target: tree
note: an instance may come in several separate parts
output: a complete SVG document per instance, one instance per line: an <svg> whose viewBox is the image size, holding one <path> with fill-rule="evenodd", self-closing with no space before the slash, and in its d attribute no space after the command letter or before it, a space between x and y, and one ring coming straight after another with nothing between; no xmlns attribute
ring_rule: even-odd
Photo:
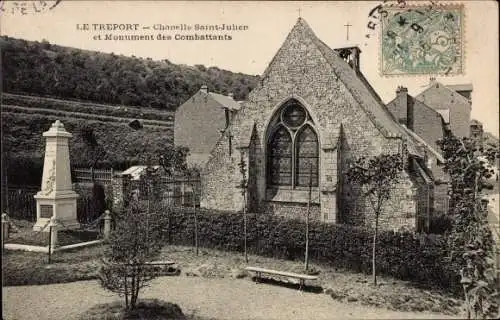
<svg viewBox="0 0 500 320"><path fill-rule="evenodd" d="M78 164L89 166L91 171L92 191L92 217L85 217L90 220L93 220L98 217L104 212L106 204L104 187L96 182L95 175L95 169L99 162L105 158L107 154L106 150L103 145L99 141L92 126L84 124L80 129L78 133L79 137L78 142L72 153L79 157Z"/></svg>
<svg viewBox="0 0 500 320"><path fill-rule="evenodd" d="M363 197L368 199L375 216L375 225L372 246L372 267L373 283L377 285L376 268L376 248L378 231L379 217L382 212L384 206L390 198L391 192L398 180L399 175L403 168L402 156L399 154L383 154L369 158L363 157L356 160L345 172L345 177L348 183L360 186Z"/></svg>
<svg viewBox="0 0 500 320"><path fill-rule="evenodd" d="M173 148L168 148L163 151L159 156L159 161L165 172L170 175L174 175L176 173L184 173L188 170L186 159L189 153L189 149L186 147L180 146L176 146Z"/></svg>
<svg viewBox="0 0 500 320"><path fill-rule="evenodd" d="M103 145L99 142L98 138L92 126L85 124L79 128L78 134L74 148L72 153L78 156L78 164L90 167L92 170L92 182L95 182L95 177L93 171L100 161L101 161L105 158L107 154L106 150Z"/></svg>
<svg viewBox="0 0 500 320"><path fill-rule="evenodd" d="M134 309L137 305L140 290L148 285L156 276L146 264L158 255L164 242L163 236L165 227L165 221L162 211L159 207L154 194L148 193L148 199L152 201L145 207L136 199L132 199L124 210L117 216L116 227L112 232L109 239L109 247L102 262L99 274L100 283L104 288L125 297L125 305L127 309Z"/></svg>
<svg viewBox="0 0 500 320"><path fill-rule="evenodd" d="M446 161L444 169L450 176L451 184L449 193L450 197L450 207L449 214L452 218L452 229L448 237L448 241L452 254L450 258L452 263L459 265L462 288L467 307L467 318L470 319L472 314L476 318L496 318L500 317L499 311L500 297L498 288L495 282L494 251L494 244L490 227L487 218L488 213L485 207L487 200L483 198L482 192L487 183L485 179L490 178L493 171L487 168L486 162L498 158L498 148L489 148L485 149L479 141L466 138L460 139L450 134L438 143L441 148ZM485 156L487 160L481 160L480 156Z"/></svg>

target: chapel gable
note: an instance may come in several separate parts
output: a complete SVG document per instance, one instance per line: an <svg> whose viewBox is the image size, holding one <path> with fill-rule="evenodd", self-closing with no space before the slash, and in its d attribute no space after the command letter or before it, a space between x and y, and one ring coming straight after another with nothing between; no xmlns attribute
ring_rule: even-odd
<svg viewBox="0 0 500 320"><path fill-rule="evenodd" d="M360 224L370 224L370 213L362 211L366 208L365 202L343 177L343 172L357 157L402 152L404 143L406 155L421 156L413 138L398 124L359 70L360 49L344 48L334 50L318 39L304 20L299 19L263 74L260 82L244 102L212 152L204 173L205 194L201 204L210 208L241 211L246 206L260 212L301 219L308 211L312 219L335 223L354 221ZM399 226L415 224L416 206L413 194L416 190L407 174L395 193L391 214L398 215L397 219L387 219L387 223L397 220ZM237 187L244 176L238 168L241 161L252 166L244 173L249 184L246 193Z"/></svg>

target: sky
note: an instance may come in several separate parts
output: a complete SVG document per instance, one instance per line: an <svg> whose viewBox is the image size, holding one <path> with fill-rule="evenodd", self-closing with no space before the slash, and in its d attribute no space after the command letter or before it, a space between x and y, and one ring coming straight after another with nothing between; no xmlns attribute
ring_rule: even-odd
<svg viewBox="0 0 500 320"><path fill-rule="evenodd" d="M46 40L51 43L83 49L162 60L166 59L177 64L216 66L223 69L255 75L261 75L299 17L305 19L317 36L332 48L357 46L362 50L360 58L361 70L383 100L387 102L393 99L398 85L407 87L411 95L415 96L426 88L432 75L386 77L381 75L379 65L380 50L379 25L373 30L368 28L370 10L383 1L271 2L233 1L73 1L63 0L49 10L57 1L46 0L45 8L37 1L8 1L3 4L0 23L0 34L28 40ZM499 137L499 106L498 5L496 1L446 1L446 3L462 3L465 8L464 33L465 73L457 76L435 76L438 81L444 84L473 83L472 117L484 123L485 130ZM195 34L228 34L232 40L212 40L200 41L178 40L157 40L157 35L169 36ZM117 31L94 30L94 24L122 24L137 25L138 30ZM195 25L238 25L242 30L226 31L194 31ZM104 40L105 34L122 35L152 35L155 40ZM154 30L154 25L188 25L194 29L186 31ZM425 5L430 2L409 2L409 4Z"/></svg>

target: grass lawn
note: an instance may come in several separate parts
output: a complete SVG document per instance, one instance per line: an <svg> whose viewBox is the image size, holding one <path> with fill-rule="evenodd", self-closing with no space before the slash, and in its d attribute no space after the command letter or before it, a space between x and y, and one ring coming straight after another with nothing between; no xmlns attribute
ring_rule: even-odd
<svg viewBox="0 0 500 320"><path fill-rule="evenodd" d="M406 311L426 311L443 313L453 315L461 312L463 301L442 291L424 289L415 287L412 283L378 275L378 286L373 286L371 276L346 270L341 270L326 266L310 263L308 269L318 273L319 281L309 283L314 287L309 287L311 291L315 291L319 287L334 299L340 301L387 308L391 310ZM229 252L207 249L200 249L197 257L192 247L168 246L161 252L161 259L172 260L177 262L184 275L213 278L241 278L250 276L243 270L245 266L256 266L278 270L304 273L304 262L284 260L249 255L249 260L246 264L242 253Z"/></svg>
<svg viewBox="0 0 500 320"><path fill-rule="evenodd" d="M104 249L101 244L96 246L88 247L69 251L57 252L53 253L51 260L51 264L48 264L48 254L35 252L3 250L2 254L2 270L3 286L32 285L70 282L82 280L96 279L99 261Z"/></svg>
<svg viewBox="0 0 500 320"><path fill-rule="evenodd" d="M28 245L43 246L48 246L49 240L49 232L40 231L40 232L31 230L34 224L35 223L24 220L19 220L11 219L11 222L14 227L12 228L6 243L12 243ZM64 246L101 239L99 233L95 231L73 230L62 230L58 232L58 246Z"/></svg>
<svg viewBox="0 0 500 320"><path fill-rule="evenodd" d="M323 291L334 299L343 302L387 308L391 310L406 311L426 311L443 313L452 315L461 312L462 301L442 292L417 288L411 283L380 276L377 288L371 284L371 276L333 268L322 265L310 264L311 269L319 273L319 279L309 290ZM104 252L105 244L96 246L55 253L52 258L52 263L48 265L47 254L21 251L6 251L3 255L3 286L44 284L70 282L97 278L97 272L100 258ZM172 260L176 262L182 271L181 276L212 278L247 278L251 276L243 270L246 265L257 266L285 271L304 272L303 261L288 261L249 255L249 262L245 263L243 255L239 253L205 249L200 249L197 256L192 247L174 246L165 246L157 260ZM296 286L280 282L273 283L294 287Z"/></svg>

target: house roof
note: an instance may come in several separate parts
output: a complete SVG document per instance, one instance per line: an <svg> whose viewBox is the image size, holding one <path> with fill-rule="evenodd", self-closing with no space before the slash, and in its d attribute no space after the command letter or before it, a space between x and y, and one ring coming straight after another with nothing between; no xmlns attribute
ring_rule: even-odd
<svg viewBox="0 0 500 320"><path fill-rule="evenodd" d="M232 98L232 97L213 92L208 92L208 95L220 104L221 106L230 110L239 110L241 107L239 103Z"/></svg>
<svg viewBox="0 0 500 320"><path fill-rule="evenodd" d="M142 165L135 165L137 166L132 166L127 169L119 174L122 175L130 175L132 180L139 180L141 175L143 172L147 167L148 166ZM158 167L160 166L156 165L152 167L156 170L160 168Z"/></svg>
<svg viewBox="0 0 500 320"><path fill-rule="evenodd" d="M404 129L414 140L417 144L422 146L423 147L428 151L433 154L440 163L444 163L446 161L445 160L441 154L437 151L421 137L413 131L409 129L404 125L401 125Z"/></svg>
<svg viewBox="0 0 500 320"><path fill-rule="evenodd" d="M456 90L450 87L457 87L457 85L453 86L446 86L439 82L434 82L429 86L422 92L415 97L418 100L424 102L431 107L435 109L444 109L443 107L450 105L454 101L458 101L468 105L470 105L470 101L465 97L460 94L458 94ZM433 103L431 104L426 101L425 96L435 91L437 93L432 95Z"/></svg>
<svg viewBox="0 0 500 320"><path fill-rule="evenodd" d="M473 91L473 85L471 84L458 84L456 85L447 85L447 87L453 90L458 92L459 91Z"/></svg>
<svg viewBox="0 0 500 320"><path fill-rule="evenodd" d="M414 107L421 108L425 108L431 111L440 115L446 125L449 123L449 110L447 109L435 109L429 106L422 101L418 100L414 97L408 94L407 95L407 99L412 101L414 105ZM394 99L389 102L386 106L396 103L397 98L397 95Z"/></svg>

